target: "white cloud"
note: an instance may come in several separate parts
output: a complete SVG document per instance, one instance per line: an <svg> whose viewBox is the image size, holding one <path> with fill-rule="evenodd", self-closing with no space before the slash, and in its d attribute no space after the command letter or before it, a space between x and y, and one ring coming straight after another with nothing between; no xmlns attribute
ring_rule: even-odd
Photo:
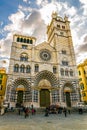
<svg viewBox="0 0 87 130"><path fill-rule="evenodd" d="M79 0L80 2L87 5L87 0Z"/></svg>
<svg viewBox="0 0 87 130"><path fill-rule="evenodd" d="M41 4L43 0L38 0L36 1L37 5L40 5Z"/></svg>
<svg viewBox="0 0 87 130"><path fill-rule="evenodd" d="M66 12L65 10L65 14L69 15L70 17L75 16L75 15L77 12L76 8L72 6L72 7L69 8L69 6Z"/></svg>
<svg viewBox="0 0 87 130"><path fill-rule="evenodd" d="M79 0L82 4L82 8L84 9L83 14L83 15L87 16L87 0Z"/></svg>
<svg viewBox="0 0 87 130"><path fill-rule="evenodd" d="M49 3L48 0L36 0L36 4L40 6L44 6L48 4Z"/></svg>
<svg viewBox="0 0 87 130"><path fill-rule="evenodd" d="M39 7L39 9L36 9L29 6L30 7L26 7L19 5L18 10L15 14L11 14L8 18L10 22L9 24L4 27L4 31L8 31L7 37L4 39L0 40L0 42L2 49L2 56L8 56L9 58L10 53L9 48L10 50L13 36L14 33L17 33L25 35L32 35L36 37L38 41L36 42L39 43L45 40L46 38L46 28L49 23L51 19L51 16L52 12L57 10L59 15L62 16L60 15L64 16L65 14L69 16L72 35L74 47L75 47L75 52L77 55L77 63L83 59L81 58L85 58L83 55L83 53L80 53L78 49L80 45L84 42L84 39L87 33L85 32L87 32L85 28L87 19L86 16L82 15L78 13L80 9L80 7L78 11L75 7L71 6L69 6L68 3L64 2L57 2L53 0L53 1L49 3L48 0L36 0L37 4ZM84 14L83 13L85 14L87 4L87 0L81 0L79 1L83 4L82 7L84 10L85 11L80 13ZM22 0L25 2L30 2L27 0ZM86 52L85 55L86 57Z"/></svg>
<svg viewBox="0 0 87 130"><path fill-rule="evenodd" d="M47 4L47 5L42 7L40 10L41 16L44 21L45 21L46 25L49 24L50 20L51 22L51 18L52 12L53 12L57 11L57 7L58 5L58 10L59 12L62 8L62 7L59 3L55 3L54 2Z"/></svg>
<svg viewBox="0 0 87 130"><path fill-rule="evenodd" d="M11 31L9 32L16 31L20 31L22 21L24 20L24 15L25 17L24 13L19 10L17 13L11 15L11 17L10 15L8 19L11 21L11 24L9 24L6 26L5 26L4 30L7 31Z"/></svg>
<svg viewBox="0 0 87 130"><path fill-rule="evenodd" d="M22 1L27 3L28 0L24 0Z"/></svg>
<svg viewBox="0 0 87 130"><path fill-rule="evenodd" d="M0 25L2 26L3 25L3 21L0 21Z"/></svg>

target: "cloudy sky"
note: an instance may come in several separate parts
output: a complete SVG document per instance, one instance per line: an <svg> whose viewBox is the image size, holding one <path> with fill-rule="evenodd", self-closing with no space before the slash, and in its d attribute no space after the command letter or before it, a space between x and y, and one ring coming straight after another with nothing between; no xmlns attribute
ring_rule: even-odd
<svg viewBox="0 0 87 130"><path fill-rule="evenodd" d="M8 68L10 55L10 51L13 38L13 34L17 33L18 34L33 36L37 38L37 45L45 40L46 40L46 26L50 23L51 17L51 15L53 11L57 11L60 16L64 17L65 13L67 15L71 23L70 24L73 42L74 47L76 56L76 63L78 64L82 62L83 60L87 58L87 0L0 0L0 43L0 67L4 67Z"/></svg>

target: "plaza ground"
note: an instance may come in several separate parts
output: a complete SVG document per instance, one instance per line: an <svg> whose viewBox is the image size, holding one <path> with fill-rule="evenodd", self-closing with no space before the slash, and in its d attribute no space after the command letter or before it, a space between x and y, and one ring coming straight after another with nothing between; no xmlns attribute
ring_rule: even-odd
<svg viewBox="0 0 87 130"><path fill-rule="evenodd" d="M77 113L71 113L70 115L68 114L66 118L63 113L61 114L51 114L47 117L44 116L44 113L42 113L34 115L30 115L29 117L25 118L23 114L22 115L18 115L18 113L12 114L14 113L6 113L5 115L1 116L0 117L0 130L87 130L87 113L83 113L82 115Z"/></svg>

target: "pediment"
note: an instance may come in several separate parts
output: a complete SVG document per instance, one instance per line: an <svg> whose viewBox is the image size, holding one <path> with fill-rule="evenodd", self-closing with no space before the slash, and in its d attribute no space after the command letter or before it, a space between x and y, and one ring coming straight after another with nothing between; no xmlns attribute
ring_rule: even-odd
<svg viewBox="0 0 87 130"><path fill-rule="evenodd" d="M47 49L51 51L55 51L55 47L54 49L48 42L44 42L40 44L36 46L35 45L35 49L41 50L42 49Z"/></svg>

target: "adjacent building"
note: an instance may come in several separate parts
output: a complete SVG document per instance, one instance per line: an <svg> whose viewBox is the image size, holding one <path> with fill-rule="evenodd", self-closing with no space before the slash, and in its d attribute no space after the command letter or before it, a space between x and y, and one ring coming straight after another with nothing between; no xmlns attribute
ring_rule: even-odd
<svg viewBox="0 0 87 130"><path fill-rule="evenodd" d="M0 106L2 106L5 96L6 88L7 77L6 70L5 68L0 68Z"/></svg>
<svg viewBox="0 0 87 130"><path fill-rule="evenodd" d="M55 11L52 15L52 18L50 23L47 27L47 40L42 43L38 44L36 44L36 38L34 37L21 35L16 33L13 37L13 43L12 41L10 60L8 77L6 95L6 99L10 105L14 107L22 105L26 106L30 106L32 104L36 107L44 107L48 106L52 104L58 104L64 106L72 107L74 105L79 101L78 84L78 80L76 63L75 56L72 39L70 27L70 20L69 22L67 15L63 18L59 16Z"/></svg>
<svg viewBox="0 0 87 130"><path fill-rule="evenodd" d="M80 94L81 100L81 101L86 102L87 102L87 58L83 63L79 64L77 68L78 68L79 80L80 92L81 96Z"/></svg>

